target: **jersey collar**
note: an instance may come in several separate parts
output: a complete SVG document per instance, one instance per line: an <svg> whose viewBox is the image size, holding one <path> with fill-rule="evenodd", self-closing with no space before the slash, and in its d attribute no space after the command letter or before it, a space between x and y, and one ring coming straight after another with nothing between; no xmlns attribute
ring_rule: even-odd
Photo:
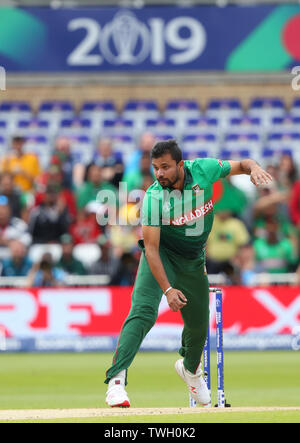
<svg viewBox="0 0 300 443"><path fill-rule="evenodd" d="M186 188L186 186L192 184L193 182L193 178L191 173L190 170L186 164L184 166L184 188Z"/></svg>

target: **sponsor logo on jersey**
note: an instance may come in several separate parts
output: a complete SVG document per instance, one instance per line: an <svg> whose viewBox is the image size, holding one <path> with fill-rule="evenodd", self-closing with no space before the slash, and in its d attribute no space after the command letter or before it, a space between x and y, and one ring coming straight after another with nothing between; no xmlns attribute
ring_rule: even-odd
<svg viewBox="0 0 300 443"><path fill-rule="evenodd" d="M212 198L210 201L192 211L174 219L170 221L171 226L172 225L179 226L194 222L198 219L204 216L205 216L213 210L213 203Z"/></svg>

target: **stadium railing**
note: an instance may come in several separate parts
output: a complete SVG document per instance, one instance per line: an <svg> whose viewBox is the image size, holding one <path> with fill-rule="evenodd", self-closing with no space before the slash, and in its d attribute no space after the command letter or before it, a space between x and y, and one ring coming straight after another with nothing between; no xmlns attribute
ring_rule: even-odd
<svg viewBox="0 0 300 443"><path fill-rule="evenodd" d="M258 273L254 278L251 286L260 286L283 285L295 285L299 284L298 278L296 273L271 274L265 273ZM68 275L66 278L66 286L72 287L77 286L81 287L92 286L107 286L109 283L109 275L90 275L86 276ZM0 277L0 287L5 288L11 287L12 288L28 287L27 281L27 277ZM228 281L223 274L208 274L210 285L228 285Z"/></svg>

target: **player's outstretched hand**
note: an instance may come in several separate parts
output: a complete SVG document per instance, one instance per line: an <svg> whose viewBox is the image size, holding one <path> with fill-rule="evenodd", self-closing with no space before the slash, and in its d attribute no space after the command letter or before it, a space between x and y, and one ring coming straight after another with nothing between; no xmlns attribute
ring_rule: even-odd
<svg viewBox="0 0 300 443"><path fill-rule="evenodd" d="M170 309L174 312L176 312L181 309L186 305L187 301L186 297L184 295L181 291L174 288L171 288L166 295L167 299Z"/></svg>
<svg viewBox="0 0 300 443"><path fill-rule="evenodd" d="M263 185L262 186L270 184L271 181L272 183L272 176L263 169L258 165L254 167L253 167L251 171L250 179L253 184L257 186Z"/></svg>

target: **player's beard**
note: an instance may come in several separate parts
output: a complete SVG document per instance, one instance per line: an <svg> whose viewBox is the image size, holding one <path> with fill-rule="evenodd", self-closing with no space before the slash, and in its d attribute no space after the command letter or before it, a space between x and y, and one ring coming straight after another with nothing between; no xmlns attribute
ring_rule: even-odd
<svg viewBox="0 0 300 443"><path fill-rule="evenodd" d="M171 188L178 182L179 178L179 169L176 169L176 172L175 177L171 179L165 178L162 181L164 182L163 185L159 179L159 182L163 188Z"/></svg>

